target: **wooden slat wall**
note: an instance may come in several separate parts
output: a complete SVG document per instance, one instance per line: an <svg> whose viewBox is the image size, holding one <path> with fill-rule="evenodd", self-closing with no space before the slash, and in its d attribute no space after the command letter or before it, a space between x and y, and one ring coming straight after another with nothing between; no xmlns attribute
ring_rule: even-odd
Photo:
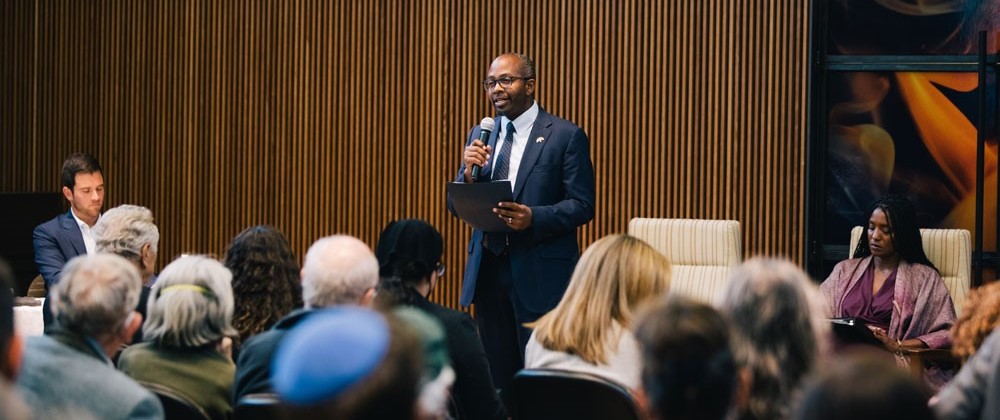
<svg viewBox="0 0 1000 420"><path fill-rule="evenodd" d="M446 239L447 280L436 296L440 302L456 305L465 244L471 232L445 210L444 183L455 175L467 129L492 112L479 86L492 57L504 51L522 51L537 59L539 103L549 111L577 122L590 134L598 184L597 218L579 232L584 245L608 233L623 232L631 217L734 219L742 222L745 253L783 255L803 261L807 4L797 0L625 0L616 2L564 0L287 1L205 0L139 2L130 0L3 2L0 74L1 191L57 191L58 169L64 156L79 149L92 152L105 164L109 206L136 203L153 209L162 232L161 266L181 252L223 253L230 238L248 225L269 222L285 232L300 257L315 238L337 232L353 234L373 245L382 226L394 218L420 217L439 227Z"/></svg>

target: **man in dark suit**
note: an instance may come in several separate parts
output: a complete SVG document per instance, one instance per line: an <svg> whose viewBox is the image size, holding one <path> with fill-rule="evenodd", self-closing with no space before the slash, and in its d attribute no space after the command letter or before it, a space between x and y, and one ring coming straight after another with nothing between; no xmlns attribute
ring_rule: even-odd
<svg viewBox="0 0 1000 420"><path fill-rule="evenodd" d="M71 205L70 211L40 225L34 230L33 241L36 264L46 284L47 290L51 290L59 280L59 276L65 263L76 256L95 252L96 247L91 230L99 218L105 195L102 168L94 157L85 153L74 153L65 160L61 172L62 192ZM43 310L45 325L51 324L52 319L49 307L50 303L47 298Z"/></svg>
<svg viewBox="0 0 1000 420"><path fill-rule="evenodd" d="M523 352L531 331L522 325L535 320L556 306L565 290L579 255L575 229L593 219L595 195L594 173L589 151L589 139L582 129L570 122L549 114L539 107L534 99L536 76L534 62L523 54L503 54L493 61L482 86L499 116L486 146L479 139L479 128L472 128L467 138L464 158L455 182L485 182L507 179L512 181L513 202L500 202L492 211L515 231L509 234L474 231L469 245L461 298L462 306L476 303L476 319L497 388L505 389L515 373L523 367ZM473 165L482 167L480 176L473 180L472 169ZM448 207L454 213L450 197Z"/></svg>

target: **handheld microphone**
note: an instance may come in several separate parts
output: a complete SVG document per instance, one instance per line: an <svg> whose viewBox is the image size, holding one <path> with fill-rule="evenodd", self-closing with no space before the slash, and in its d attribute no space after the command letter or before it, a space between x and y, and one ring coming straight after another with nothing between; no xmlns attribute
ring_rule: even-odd
<svg viewBox="0 0 1000 420"><path fill-rule="evenodd" d="M480 125L480 133L479 140L485 145L488 143L490 135L492 131L495 127L495 120L487 117L482 119ZM471 176L474 183L479 176L480 170L481 169L479 165L473 165L472 172Z"/></svg>

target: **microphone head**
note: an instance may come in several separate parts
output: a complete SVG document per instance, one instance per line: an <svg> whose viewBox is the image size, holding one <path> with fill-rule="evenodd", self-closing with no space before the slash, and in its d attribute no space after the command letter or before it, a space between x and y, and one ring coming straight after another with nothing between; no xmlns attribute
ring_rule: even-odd
<svg viewBox="0 0 1000 420"><path fill-rule="evenodd" d="M491 132L495 127L495 120L492 118L487 117L482 119L480 124L480 128L482 131Z"/></svg>

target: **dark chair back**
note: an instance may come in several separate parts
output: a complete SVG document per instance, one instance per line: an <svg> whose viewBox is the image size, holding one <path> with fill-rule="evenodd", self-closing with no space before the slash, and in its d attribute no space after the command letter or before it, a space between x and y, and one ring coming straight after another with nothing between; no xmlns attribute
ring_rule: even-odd
<svg viewBox="0 0 1000 420"><path fill-rule="evenodd" d="M258 420L281 419L285 417L281 409L280 401L277 395L268 393L259 393L255 394L248 394L239 399L234 409L233 420Z"/></svg>
<svg viewBox="0 0 1000 420"><path fill-rule="evenodd" d="M197 404L185 396L163 385L145 382L140 383L156 395L164 408L165 420L180 420L184 419L199 420L212 420L205 410Z"/></svg>
<svg viewBox="0 0 1000 420"><path fill-rule="evenodd" d="M512 384L514 411L514 419L520 420L541 419L641 419L638 406L627 388L614 382L591 374L555 370L525 369L516 374Z"/></svg>

